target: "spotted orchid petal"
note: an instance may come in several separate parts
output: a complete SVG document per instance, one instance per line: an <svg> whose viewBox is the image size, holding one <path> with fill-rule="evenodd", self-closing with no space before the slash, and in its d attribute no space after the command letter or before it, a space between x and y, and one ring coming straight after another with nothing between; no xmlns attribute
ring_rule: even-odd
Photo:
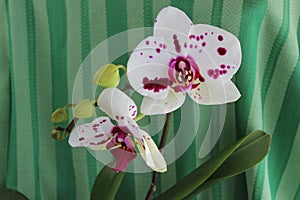
<svg viewBox="0 0 300 200"><path fill-rule="evenodd" d="M137 123L131 117L127 116L121 116L120 118L116 119L116 121L121 129L128 134L132 134L133 136L137 138L141 138L143 136L140 133L140 129Z"/></svg>
<svg viewBox="0 0 300 200"><path fill-rule="evenodd" d="M149 97L144 97L142 103L141 108L141 112L147 115L152 115L168 113L173 111L177 109L184 103L186 94L181 92L177 93L171 90L166 98L162 100L155 100Z"/></svg>
<svg viewBox="0 0 300 200"><path fill-rule="evenodd" d="M123 120L125 116L127 116L133 119L136 117L137 113L137 109L136 105L132 99L127 96L127 95L116 88L106 88L99 96L98 101L97 103L100 109L106 113L109 117L117 121L122 118Z"/></svg>
<svg viewBox="0 0 300 200"><path fill-rule="evenodd" d="M161 153L158 149L155 143L149 135L148 133L142 130L141 129L141 134L144 136L140 139L135 139L137 146L140 152L142 157L146 162L146 164L150 167L155 171L160 172L164 172L167 170L166 163Z"/></svg>
<svg viewBox="0 0 300 200"><path fill-rule="evenodd" d="M189 31L189 30L193 24L189 17L182 11L174 7L166 7L160 11L155 21L154 26L154 36L157 37L163 38L166 43L168 51L177 54L183 53L183 45L187 42L187 38Z"/></svg>
<svg viewBox="0 0 300 200"><path fill-rule="evenodd" d="M214 80L221 79L225 82L229 81L239 68L241 61L241 49L239 41L234 35L220 28L204 24L198 24L191 27L189 34L189 41L187 45L187 54L192 57L193 57L197 64L202 75L206 79Z"/></svg>
<svg viewBox="0 0 300 200"><path fill-rule="evenodd" d="M102 150L106 149L106 144L110 139L112 136L111 131L114 126L107 117L101 117L97 118L93 121L91 123L83 124L75 128L71 133L69 139L69 144L73 147L88 147L94 150Z"/></svg>
<svg viewBox="0 0 300 200"><path fill-rule="evenodd" d="M175 102L173 97L169 99L171 92L188 94L194 101L200 104L221 104L235 101L240 97L240 93L231 81L231 79L241 65L241 48L238 39L232 34L220 28L203 24L198 24L194 25L186 14L177 8L171 7L167 7L160 11L155 21L154 28L154 36L148 38L158 38L164 41L166 46L166 51L170 54L160 54L166 58L157 59L155 65L161 64L168 66L168 77L157 70L156 77L160 77L169 78L168 96L161 92L148 94L137 91L145 96L143 100L141 111L146 114L161 114L171 112L179 107L183 102L179 101ZM144 67L138 66L139 71L133 76L128 76L130 83L134 83L137 79L141 82ZM128 68L131 69L135 68L134 56L131 56ZM164 103L177 106L164 107ZM155 77L154 67L151 76ZM177 100L182 100L182 98L177 98Z"/></svg>
<svg viewBox="0 0 300 200"><path fill-rule="evenodd" d="M236 101L241 96L238 90L232 81L229 81L225 83L223 82L209 81L209 83L207 82L201 84L196 88L188 92L189 95L196 103L206 105L214 105L228 103Z"/></svg>
<svg viewBox="0 0 300 200"><path fill-rule="evenodd" d="M157 99L164 99L168 95L169 85L168 67L171 56L166 49L166 44L162 39L154 37L148 37L139 44L135 49L131 55L129 60L127 64L127 73L128 79L132 87L138 92L144 96L148 96Z"/></svg>

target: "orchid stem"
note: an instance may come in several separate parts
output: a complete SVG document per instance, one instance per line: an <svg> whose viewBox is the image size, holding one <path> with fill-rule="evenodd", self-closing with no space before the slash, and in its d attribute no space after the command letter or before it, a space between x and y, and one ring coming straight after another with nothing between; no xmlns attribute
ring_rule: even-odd
<svg viewBox="0 0 300 200"><path fill-rule="evenodd" d="M162 151L162 148L165 146L168 134L168 132L172 116L172 113L168 113L166 117L166 121L163 128L162 138L161 138L159 146L159 150ZM146 197L145 200L150 200L155 192L156 191L156 187L158 180L158 172L154 171L153 172L151 185L149 189Z"/></svg>
<svg viewBox="0 0 300 200"><path fill-rule="evenodd" d="M65 130L66 133L71 133L71 132L76 124L78 120L78 118L73 118L73 119L69 124Z"/></svg>
<svg viewBox="0 0 300 200"><path fill-rule="evenodd" d="M123 65L117 65L118 68L123 70L124 73L128 72L127 71L126 67Z"/></svg>
<svg viewBox="0 0 300 200"><path fill-rule="evenodd" d="M64 109L68 110L67 109L76 105L77 104L70 104L72 103L66 105L65 104Z"/></svg>
<svg viewBox="0 0 300 200"><path fill-rule="evenodd" d="M60 130L63 131L63 135L58 138L55 139L65 139L68 135L69 134L70 134L76 124L78 120L78 118L73 118L73 119L68 125L66 128L58 127L56 127L56 130Z"/></svg>

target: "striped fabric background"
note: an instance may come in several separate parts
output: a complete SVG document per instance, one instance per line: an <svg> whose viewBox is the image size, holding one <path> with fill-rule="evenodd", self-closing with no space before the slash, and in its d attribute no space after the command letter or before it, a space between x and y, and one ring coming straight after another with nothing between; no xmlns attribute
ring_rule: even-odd
<svg viewBox="0 0 300 200"><path fill-rule="evenodd" d="M55 141L49 136L52 126L50 117L53 110L71 101L73 84L77 70L83 60L98 43L117 33L134 28L152 26L157 13L164 7L170 5L180 8L196 23L205 23L221 27L235 34L241 41L243 56L242 66L235 77L236 86L240 89L242 96L238 103L227 105L227 115L225 127L220 140L210 155L217 152L252 130L261 129L273 135L271 150L267 158L257 166L246 173L221 183L198 195L198 199L226 199L285 200L300 199L300 87L300 5L299 0L165 0L158 1L142 0L52 0L0 0L0 137L0 185L15 189L26 195L29 199L58 200L88 199L95 178L102 165L98 162L83 148L71 149L66 141ZM168 168L168 172L160 176L157 193L162 192L203 162L197 157L202 138L198 136L186 153ZM151 173L143 174L126 174L116 199L143 199L150 184ZM212 107L200 106L200 112L208 115L199 122L199 135L204 132ZM180 109L174 115L170 136L174 135L178 127L177 123L180 118ZM129 37L122 45L130 45ZM89 92L83 89L82 96ZM126 56L119 61L125 63Z"/></svg>

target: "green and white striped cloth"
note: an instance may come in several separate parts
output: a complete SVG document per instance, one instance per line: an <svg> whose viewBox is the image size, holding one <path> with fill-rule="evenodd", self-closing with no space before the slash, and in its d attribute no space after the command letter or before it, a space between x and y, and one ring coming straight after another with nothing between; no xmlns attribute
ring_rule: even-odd
<svg viewBox="0 0 300 200"><path fill-rule="evenodd" d="M155 0L22 0L0 0L0 137L0 186L18 190L30 199L57 200L88 199L95 177L103 165L97 161L83 148L71 148L66 141L55 141L49 136L53 125L50 121L52 110L71 102L74 79L82 61L97 44L111 36L133 28L153 26L154 19L160 10L169 5L177 7L185 12L196 24L203 23L221 27L235 34L241 41L243 56L241 68L235 76L235 82L242 95L238 102L227 105L227 116L224 129L220 139L210 156L227 146L252 130L261 129L273 135L270 153L260 164L246 173L216 185L198 195L197 199L229 200L233 199L278 200L300 200L300 194L300 58L299 54L300 42L300 0ZM168 167L168 173L161 174L156 195L162 192L202 163L198 156L202 138L198 136L184 155ZM127 173L115 199L143 199L150 185L151 173L137 174ZM198 135L205 131L206 122L210 119L211 106L199 106L202 115L199 125ZM180 109L174 114L169 137L175 136L180 118ZM118 58L118 63L126 64L129 55ZM122 45L131 45L129 37ZM83 96L89 92L82 89Z"/></svg>

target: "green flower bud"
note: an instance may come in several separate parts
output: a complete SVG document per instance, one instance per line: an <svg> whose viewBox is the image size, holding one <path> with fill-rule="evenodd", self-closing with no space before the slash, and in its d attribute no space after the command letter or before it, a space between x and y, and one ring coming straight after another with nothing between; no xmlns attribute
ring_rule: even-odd
<svg viewBox="0 0 300 200"><path fill-rule="evenodd" d="M60 108L56 109L52 114L52 116L51 120L53 123L57 123L67 121L69 117L68 116L68 112L67 114L66 108Z"/></svg>
<svg viewBox="0 0 300 200"><path fill-rule="evenodd" d="M84 99L86 100L83 100L76 105L73 111L73 116L76 118L89 118L93 116L95 106L94 105L95 101L92 101L88 99Z"/></svg>
<svg viewBox="0 0 300 200"><path fill-rule="evenodd" d="M65 135L65 130L63 128L59 127L54 127L54 128L51 133L52 138L58 140L65 139L67 135L66 133Z"/></svg>
<svg viewBox="0 0 300 200"><path fill-rule="evenodd" d="M106 88L113 87L117 87L120 81L119 67L113 64L108 64L99 68L95 74L93 81L96 85Z"/></svg>

